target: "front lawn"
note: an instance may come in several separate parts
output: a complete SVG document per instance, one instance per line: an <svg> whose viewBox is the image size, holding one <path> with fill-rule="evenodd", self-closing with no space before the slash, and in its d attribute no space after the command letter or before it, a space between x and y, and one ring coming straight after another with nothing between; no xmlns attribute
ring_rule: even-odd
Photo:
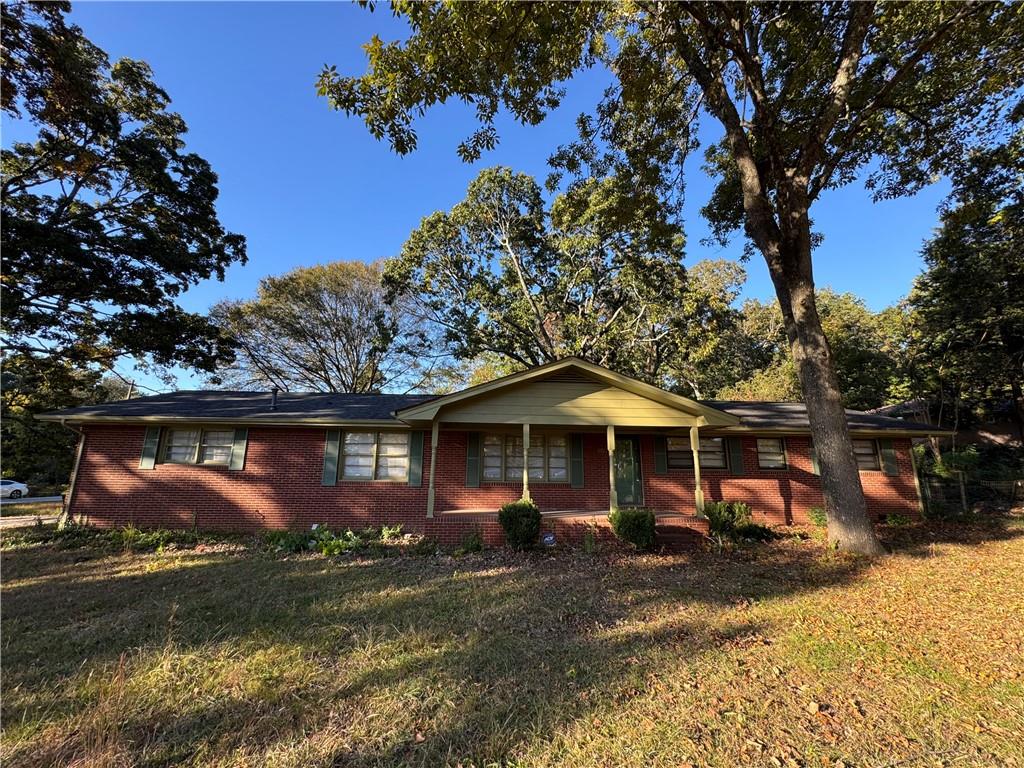
<svg viewBox="0 0 1024 768"><path fill-rule="evenodd" d="M873 562L830 554L820 541L791 538L733 551L666 556L575 552L389 556L376 559L271 553L235 540L139 555L91 545L62 548L6 537L2 595L3 728L0 755L5 765L500 766L977 766L1024 765L1024 521L985 526L890 530L897 555Z"/></svg>

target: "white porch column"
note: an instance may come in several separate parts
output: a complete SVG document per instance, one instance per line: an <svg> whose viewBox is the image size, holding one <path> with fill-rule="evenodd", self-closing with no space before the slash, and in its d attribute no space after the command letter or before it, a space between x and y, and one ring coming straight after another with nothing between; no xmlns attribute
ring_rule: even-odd
<svg viewBox="0 0 1024 768"><path fill-rule="evenodd" d="M435 500L435 476L437 453L439 426L439 422L435 420L432 424L430 454L430 461L427 504L427 517L430 518L434 516Z"/></svg>
<svg viewBox="0 0 1024 768"><path fill-rule="evenodd" d="M529 457L530 435L530 425L524 422L523 427L523 490L522 499L526 501L531 501L529 487Z"/></svg>
<svg viewBox="0 0 1024 768"><path fill-rule="evenodd" d="M695 425L690 428L690 440L693 462L695 485L695 500L697 515L702 517L704 513L704 501L703 492L701 486L699 451L699 433L698 426Z"/></svg>
<svg viewBox="0 0 1024 768"><path fill-rule="evenodd" d="M610 507L609 512L614 511L618 505L617 493L615 479L615 466L614 455L616 446L615 425L607 425L607 445L609 456Z"/></svg>

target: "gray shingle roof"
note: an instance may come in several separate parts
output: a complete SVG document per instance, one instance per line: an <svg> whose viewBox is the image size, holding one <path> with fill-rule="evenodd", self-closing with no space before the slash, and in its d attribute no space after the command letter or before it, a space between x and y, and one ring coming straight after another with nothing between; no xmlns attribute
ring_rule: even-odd
<svg viewBox="0 0 1024 768"><path fill-rule="evenodd" d="M355 394L333 393L279 393L277 410L271 410L271 396L269 392L209 391L182 391L68 409L50 414L43 414L44 418L66 418L70 420L141 419L250 420L256 422L290 422L306 420L339 421L361 421L392 420L391 412L433 399L435 395ZM805 404L790 402L733 401L708 400L701 403L739 417L743 428L758 430L782 430L807 431L809 426ZM847 410L848 423L853 430L881 430L935 432L935 427L876 414Z"/></svg>
<svg viewBox="0 0 1024 768"><path fill-rule="evenodd" d="M155 419L159 418L208 420L219 419L231 420L246 419L284 422L307 419L340 420L390 420L392 411L431 399L433 395L356 394L340 393L278 393L277 409L271 410L271 394L266 392L206 390L183 391L174 392L69 409L49 414L70 419L137 418Z"/></svg>
<svg viewBox="0 0 1024 768"><path fill-rule="evenodd" d="M786 429L809 430L806 404L794 402L732 401L704 400L703 404L727 412L740 418L742 427L753 429L784 430ZM884 416L878 414L846 409L848 428L855 430L895 430L933 432L939 428L927 425Z"/></svg>

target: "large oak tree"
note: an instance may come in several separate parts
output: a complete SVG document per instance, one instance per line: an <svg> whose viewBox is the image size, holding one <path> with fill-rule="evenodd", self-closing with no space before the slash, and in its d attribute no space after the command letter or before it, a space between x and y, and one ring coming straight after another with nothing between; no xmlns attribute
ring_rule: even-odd
<svg viewBox="0 0 1024 768"><path fill-rule="evenodd" d="M644 3L393 3L412 31L405 42L385 43L376 37L366 46L370 67L362 77L346 77L326 67L318 88L334 108L363 117L370 131L402 154L416 148L414 119L429 107L455 98L474 106L481 125L459 148L463 158L474 159L498 141L494 120L502 107L523 123L536 124L560 102L560 85L580 69L603 63L615 81L597 112L649 130L623 130L602 136L627 145L626 157L641 169L629 179L644 194L651 163L639 149L650 136L678 133L678 146L691 145L691 122L702 110L719 124L725 138L708 154L708 166L720 182L705 212L719 236L740 229L769 265L821 463L830 537L842 548L865 553L882 552L870 523L847 428L834 362L815 303L811 209L823 192L858 179L864 170L876 197L911 193L932 179L987 131L998 131L1009 99L1016 97L1023 75L1024 18L1013 4L980 2Z"/></svg>
<svg viewBox="0 0 1024 768"><path fill-rule="evenodd" d="M192 284L211 277L223 278L226 266L245 259L245 238L225 230L216 214L217 177L205 159L184 149L185 121L168 109L170 101L144 62L123 59L114 63L65 18L69 3L2 3L3 80L2 107L9 121L20 120L36 132L34 141L17 141L2 152L3 353L31 355L52 361L57 379L68 365L110 367L121 355L211 370L231 349L209 318L182 310L175 299Z"/></svg>

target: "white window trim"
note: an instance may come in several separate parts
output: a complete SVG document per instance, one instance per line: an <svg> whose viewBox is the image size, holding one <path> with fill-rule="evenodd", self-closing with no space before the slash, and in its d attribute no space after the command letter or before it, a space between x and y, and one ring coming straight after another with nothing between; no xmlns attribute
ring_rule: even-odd
<svg viewBox="0 0 1024 768"><path fill-rule="evenodd" d="M407 484L411 467L412 452L411 447L411 433L404 433L386 430L381 431L373 430L350 430L341 432L338 456L337 481L347 483L384 483ZM400 478L376 478L376 472L379 455L380 435L385 433L390 434L405 434L407 439L406 446L406 468L405 475ZM371 434L373 438L371 469L369 477L346 476L344 473L346 452L345 451L345 434Z"/></svg>

